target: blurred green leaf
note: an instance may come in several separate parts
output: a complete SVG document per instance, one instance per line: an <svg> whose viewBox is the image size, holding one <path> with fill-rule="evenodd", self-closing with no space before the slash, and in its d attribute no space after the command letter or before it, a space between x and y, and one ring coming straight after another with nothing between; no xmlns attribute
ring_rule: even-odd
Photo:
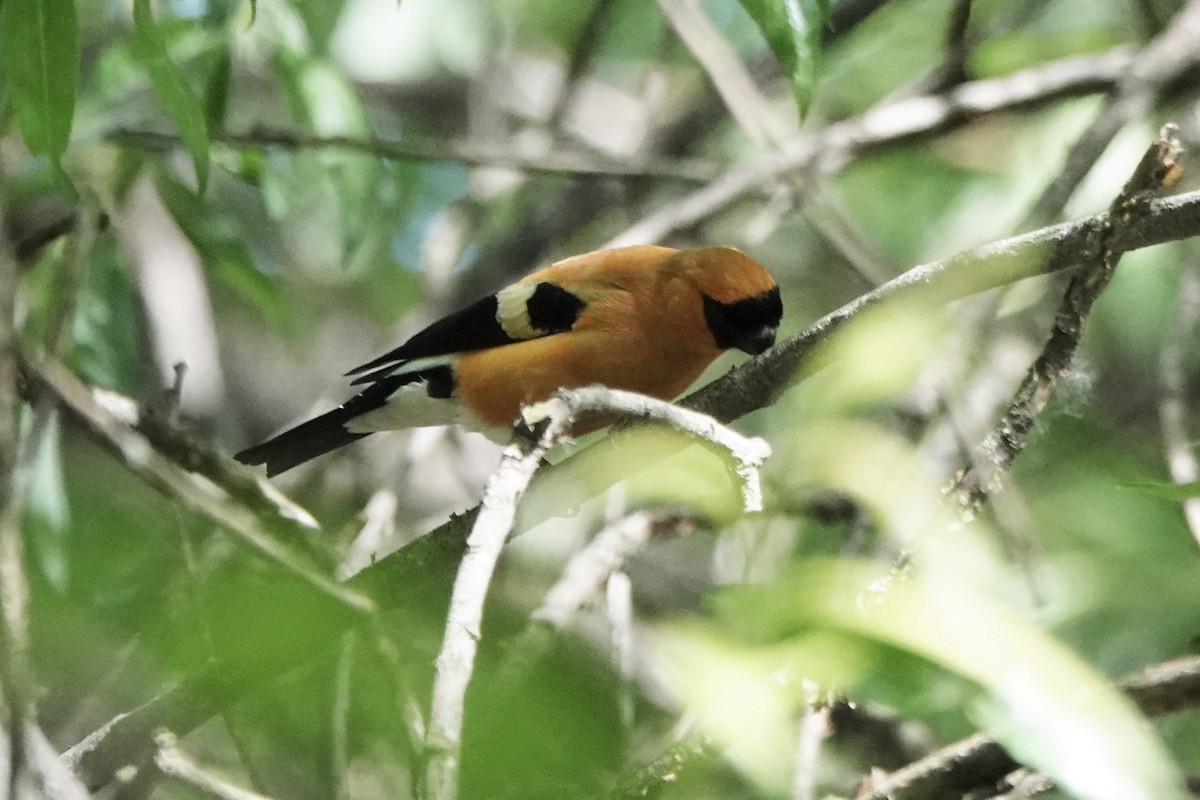
<svg viewBox="0 0 1200 800"><path fill-rule="evenodd" d="M376 159L366 154L334 149L301 151L270 159L261 184L269 211L287 226L287 238L296 244L292 256L319 281L342 280L365 269L372 260L358 261L354 255L379 231L377 187L384 173ZM321 136L370 137L371 131L364 110L348 78L327 61L300 50L281 50L274 63L295 115L304 127Z"/></svg>
<svg viewBox="0 0 1200 800"><path fill-rule="evenodd" d="M1022 762L1047 774L1075 796L1087 800L1184 798L1182 776L1151 730L1126 697L1062 645L971 590L967 581L943 581L882 570L875 564L842 561L813 563L770 585L734 588L717 599L717 606L726 631L738 640L775 646L826 629L856 634L910 651L977 683L986 694L979 707L988 731Z"/></svg>
<svg viewBox="0 0 1200 800"><path fill-rule="evenodd" d="M39 449L33 464L28 496L28 514L26 534L28 546L48 583L61 592L66 588L70 573L70 557L69 546L72 528L72 518L66 493L61 455L61 430L58 417L52 415L42 437Z"/></svg>
<svg viewBox="0 0 1200 800"><path fill-rule="evenodd" d="M210 69L205 88L204 105L207 130L216 131L223 127L228 105L232 65L230 46L223 42L219 49L215 62Z"/></svg>
<svg viewBox="0 0 1200 800"><path fill-rule="evenodd" d="M990 77L1008 74L1028 67L1071 56L1100 53L1118 44L1119 40L1111 28L1097 27L1048 31L1044 30L1016 30L997 37L989 38L972 50L969 61L972 74L982 77Z"/></svg>
<svg viewBox="0 0 1200 800"><path fill-rule="evenodd" d="M196 249L206 272L224 284L255 308L258 313L277 327L284 327L291 319L291 311L277 283L260 270L246 243L246 234L228 212L193 192L183 184L165 175L160 175L157 184L160 196L168 210L184 234Z"/></svg>
<svg viewBox="0 0 1200 800"><path fill-rule="evenodd" d="M804 117L815 92L817 68L821 44L821 31L829 16L829 0L739 0L747 12L755 21L767 42L786 70L796 99L800 116Z"/></svg>
<svg viewBox="0 0 1200 800"><path fill-rule="evenodd" d="M529 529L549 519L569 514L584 519L602 520L607 504L608 492L617 486L626 507L675 506L688 508L696 515L720 525L731 523L743 515L742 485L727 451L663 425L641 425L612 433L586 445L570 457L538 473L522 501L518 514L517 530Z"/></svg>
<svg viewBox="0 0 1200 800"><path fill-rule="evenodd" d="M85 379L100 386L129 394L136 394L145 362L142 347L145 341L141 301L112 241L101 241L95 249L93 260L86 274L75 315L72 333L74 347L71 354L71 363Z"/></svg>
<svg viewBox="0 0 1200 800"><path fill-rule="evenodd" d="M209 153L208 129L205 120L205 108L169 55L166 38L160 26L154 20L148 0L134 0L133 16L135 33L132 43L134 55L147 71L155 92L167 113L174 122L181 138L193 161L199 192L203 192L207 184Z"/></svg>
<svg viewBox="0 0 1200 800"><path fill-rule="evenodd" d="M68 146L74 116L79 70L80 33L74 0L5 0L0 6L0 57L3 61L7 87L25 144L35 154L57 158Z"/></svg>

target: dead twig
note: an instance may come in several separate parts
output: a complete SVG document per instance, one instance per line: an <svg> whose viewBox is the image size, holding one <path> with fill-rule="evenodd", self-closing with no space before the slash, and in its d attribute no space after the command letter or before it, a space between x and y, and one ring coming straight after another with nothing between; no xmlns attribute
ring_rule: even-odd
<svg viewBox="0 0 1200 800"><path fill-rule="evenodd" d="M1173 183L1179 176L1178 158L1182 151L1175 126L1166 125L1148 150L1121 192L1112 204L1101 225L1085 243L1084 251L1089 261L1071 280L1058 309L1048 341L1009 402L1008 408L982 446L983 455L953 483L952 491L968 514L977 511L996 488L1000 479L1023 449L1030 433L1053 397L1059 381L1068 374L1082 335L1084 322L1096 300L1109 283L1122 253L1114 244L1119 229L1130 224L1135 209L1145 206L1153 193Z"/></svg>

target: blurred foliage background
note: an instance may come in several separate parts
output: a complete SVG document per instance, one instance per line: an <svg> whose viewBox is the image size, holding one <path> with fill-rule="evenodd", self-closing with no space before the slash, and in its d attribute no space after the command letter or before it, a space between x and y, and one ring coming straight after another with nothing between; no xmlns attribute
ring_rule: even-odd
<svg viewBox="0 0 1200 800"><path fill-rule="evenodd" d="M6 260L17 281L4 308L23 350L60 359L82 380L182 422L205 446L229 453L349 396L342 374L434 320L537 266L617 240L719 180L808 141L822 143L815 157L652 237L679 247L718 242L743 248L772 269L784 290L784 336L920 262L1108 207L1161 123L1175 119L1190 143L1200 127L1200 64L1184 64L1088 160L1085 178L1058 208L1034 207L1117 86L1187 5L1173 0L835 0L831 3L759 0L168 0L3 0L0 165ZM1105 680L1197 650L1200 560L1168 471L1159 408L1171 395L1195 411L1197 247L1183 240L1128 254L1089 321L1080 354L1026 451L978 519L949 521L941 489L977 450L1044 341L1063 279L1039 277L946 307L884 306L825 344L821 369L735 427L770 441L765 511L745 516L725 457L656 432L570 449L534 483L493 588L466 719L461 796L719 798L854 796L873 780L978 729L993 734L1016 758L1079 798L1175 797L1200 766L1200 718L1191 711L1148 725ZM155 697L146 730L110 744L112 765L141 764L136 778L87 767L88 786L106 797L204 797L187 780L154 780L152 732L165 727L193 759L236 784L279 798L398 798L420 795L420 736L454 563L374 579L402 547L476 504L500 450L477 435L442 429L380 435L282 476L274 483L318 518L323 531L301 543L325 572L391 601L366 620L258 553L104 444L79 418L34 404L22 408L22 564L29 591L27 663L39 724L59 752ZM528 647L529 615L584 541L627 509L682 508L609 588L539 649ZM992 88L995 106L907 133L858 128L865 145L819 138L833 126L914 98L950 98L962 86ZM994 779L936 796L990 796ZM1081 77L1064 89L1036 91L1075 69ZM1194 160L1185 157L1184 190L1194 185ZM627 584L633 612L616 615Z"/></svg>

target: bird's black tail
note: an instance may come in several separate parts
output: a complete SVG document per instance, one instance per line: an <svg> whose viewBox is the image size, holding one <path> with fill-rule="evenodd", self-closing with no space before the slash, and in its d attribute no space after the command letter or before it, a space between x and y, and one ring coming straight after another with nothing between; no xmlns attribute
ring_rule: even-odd
<svg viewBox="0 0 1200 800"><path fill-rule="evenodd" d="M347 421L361 412L361 409L342 406L288 430L265 442L237 453L233 458L247 465L266 465L268 477L277 475L311 459L339 448L365 437L369 433L350 433L345 426Z"/></svg>

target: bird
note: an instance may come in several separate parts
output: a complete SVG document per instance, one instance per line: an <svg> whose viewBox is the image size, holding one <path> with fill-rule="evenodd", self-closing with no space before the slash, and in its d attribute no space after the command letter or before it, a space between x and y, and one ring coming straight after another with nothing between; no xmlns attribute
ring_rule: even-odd
<svg viewBox="0 0 1200 800"><path fill-rule="evenodd" d="M503 443L524 406L545 399L560 389L598 384L670 401L679 395L723 352L734 348L756 356L773 346L783 310L778 284L763 265L739 250L718 245L684 250L650 244L595 251L569 257L534 271L506 287L427 326L398 347L347 372L352 384L366 387L342 405L234 455L244 465L265 465L269 478L376 432L454 423Z"/></svg>

